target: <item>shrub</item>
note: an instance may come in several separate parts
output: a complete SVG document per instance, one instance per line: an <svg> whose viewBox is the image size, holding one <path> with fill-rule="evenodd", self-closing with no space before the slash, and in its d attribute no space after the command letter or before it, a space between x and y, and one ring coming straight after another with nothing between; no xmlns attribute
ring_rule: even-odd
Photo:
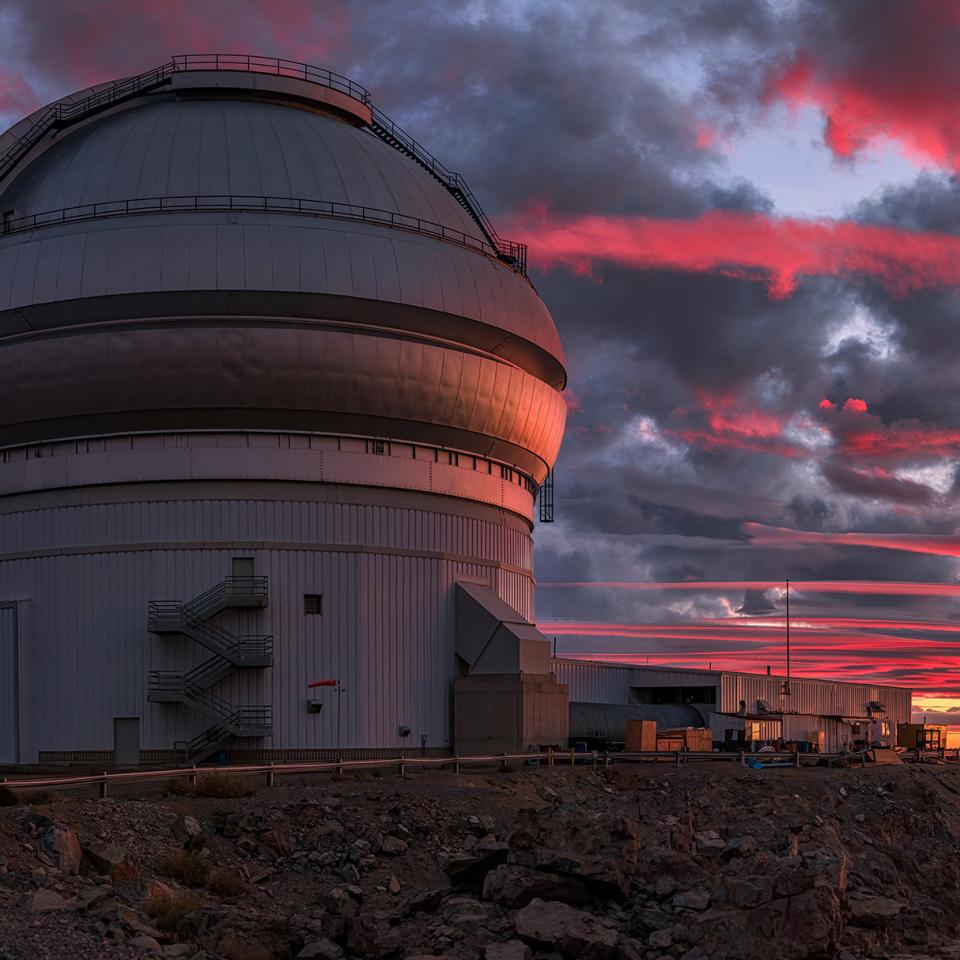
<svg viewBox="0 0 960 960"><path fill-rule="evenodd" d="M182 778L168 781L166 788L168 793L180 796L226 799L235 799L251 796L256 792L254 787L245 781L220 771L208 773L198 774L196 784L191 784L188 779Z"/></svg>
<svg viewBox="0 0 960 960"><path fill-rule="evenodd" d="M24 798L25 802L31 805L41 805L52 804L63 800L63 794L53 791L42 790L35 793L29 793Z"/></svg>
<svg viewBox="0 0 960 960"><path fill-rule="evenodd" d="M207 882L210 889L219 894L226 897L234 897L245 893L247 889L246 883L236 874L226 868L218 868L213 870Z"/></svg>
<svg viewBox="0 0 960 960"><path fill-rule="evenodd" d="M233 934L229 934L223 937L217 945L217 952L227 960L270 960L274 953L260 943L245 939Z"/></svg>
<svg viewBox="0 0 960 960"><path fill-rule="evenodd" d="M157 927L161 930L168 932L172 932L176 930L180 918L184 915L198 909L203 903L194 895L186 892L177 892L166 894L152 895L145 901L145 909L149 916L154 919Z"/></svg>
<svg viewBox="0 0 960 960"><path fill-rule="evenodd" d="M16 793L8 787L0 785L0 807L13 806L17 805L18 801L18 798Z"/></svg>
<svg viewBox="0 0 960 960"><path fill-rule="evenodd" d="M123 862L110 865L109 870L109 875L113 884L126 883L134 884L139 882L141 876L138 864L127 862Z"/></svg>
<svg viewBox="0 0 960 960"><path fill-rule="evenodd" d="M180 881L191 887L200 887L207 881L211 868L209 861L198 853L185 851L173 851L163 856L158 865L159 872L164 875Z"/></svg>
<svg viewBox="0 0 960 960"><path fill-rule="evenodd" d="M165 789L167 793L179 796L188 796L192 795L193 787L186 778L180 778L167 781Z"/></svg>

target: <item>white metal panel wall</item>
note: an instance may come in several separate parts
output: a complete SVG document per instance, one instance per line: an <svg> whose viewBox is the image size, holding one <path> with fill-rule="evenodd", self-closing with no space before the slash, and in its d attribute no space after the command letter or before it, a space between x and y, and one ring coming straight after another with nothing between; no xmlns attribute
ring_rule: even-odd
<svg viewBox="0 0 960 960"><path fill-rule="evenodd" d="M450 692L454 674L453 585L459 576L486 582L523 615L532 615L529 534L491 509L488 520L451 513L449 503L438 503L438 511L356 503L197 499L74 505L0 515L0 554L17 544L21 557L0 562L2 594L31 599L32 640L22 657L23 761L34 760L39 751L111 750L113 717L143 717L143 749L167 749L203 730L209 723L185 706L146 702L149 669L188 669L210 655L184 636L156 636L147 632L147 603L154 599L189 599L228 576L233 556L254 556L257 573L269 577L270 605L264 610L227 611L219 616L223 625L240 633L274 635L274 667L236 672L213 690L235 704L272 704L274 737L249 746L279 749L334 748L336 711L332 697L319 714L306 713L307 682L330 677L342 681L342 743L343 747L419 747L423 733L430 748L449 744ZM323 594L323 615L305 614L303 595ZM400 725L411 727L409 736L399 736Z"/></svg>

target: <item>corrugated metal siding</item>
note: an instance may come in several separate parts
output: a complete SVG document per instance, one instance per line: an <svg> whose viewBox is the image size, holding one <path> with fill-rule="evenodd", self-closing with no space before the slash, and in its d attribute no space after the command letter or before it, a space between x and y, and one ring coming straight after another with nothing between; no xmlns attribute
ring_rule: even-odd
<svg viewBox="0 0 960 960"><path fill-rule="evenodd" d="M571 660L558 657L552 661L559 681L570 685L570 701L593 703L626 704L630 702L630 691L632 687L716 686L719 682L720 673L705 671L701 673L648 667L639 667Z"/></svg>
<svg viewBox="0 0 960 960"><path fill-rule="evenodd" d="M633 671L623 667L566 660L555 658L552 662L558 682L568 684L570 700L587 703L628 704Z"/></svg>
<svg viewBox="0 0 960 960"><path fill-rule="evenodd" d="M462 576L483 580L524 615L532 613L532 578L490 567L499 560L530 569L530 536L513 525L453 514L365 504L198 499L194 500L80 505L0 515L0 543L26 551L56 545L89 546L90 552L0 562L1 597L29 600L31 639L22 656L23 760L30 761L41 751L102 750L112 748L112 718L141 716L143 750L163 750L198 733L209 724L187 707L146 702L149 669L187 670L210 655L184 636L152 636L146 628L148 602L153 599L190 599L229 575L232 556L254 556L257 573L269 576L270 604L265 610L226 611L218 621L239 633L274 635L274 665L271 669L238 671L213 689L234 704L273 704L274 736L249 748L320 749L336 746L336 703L329 689L316 694L327 701L319 714L306 713L307 681L332 677L343 683L341 742L347 747L418 747L423 733L430 748L450 745L450 690L454 674L453 583ZM298 549L184 549L177 541L335 543L364 545L364 552ZM322 593L323 615L304 614L303 594ZM154 548L97 553L97 544L152 543ZM477 557L477 563L404 554L420 551ZM399 737L400 724L412 728L409 737ZM378 547L399 552L377 554Z"/></svg>
<svg viewBox="0 0 960 960"><path fill-rule="evenodd" d="M886 708L886 717L895 727L896 723L908 721L910 717L912 694L907 689L864 683L843 683L812 679L790 679L790 698L781 698L782 677L723 673L720 711L736 712L741 700L745 701L748 712L755 710L757 699L765 700L770 709L785 709L795 713L847 717L865 717L867 704L871 699L883 703Z"/></svg>
<svg viewBox="0 0 960 960"><path fill-rule="evenodd" d="M14 763L18 761L18 711L19 705L17 668L18 660L17 610L12 606L0 606L0 763Z"/></svg>

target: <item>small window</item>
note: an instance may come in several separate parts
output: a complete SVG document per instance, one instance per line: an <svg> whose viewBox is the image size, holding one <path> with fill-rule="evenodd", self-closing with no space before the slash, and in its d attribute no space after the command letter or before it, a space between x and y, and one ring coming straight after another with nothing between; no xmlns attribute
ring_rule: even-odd
<svg viewBox="0 0 960 960"><path fill-rule="evenodd" d="M308 594L304 596L304 613L308 615L322 615L322 595Z"/></svg>

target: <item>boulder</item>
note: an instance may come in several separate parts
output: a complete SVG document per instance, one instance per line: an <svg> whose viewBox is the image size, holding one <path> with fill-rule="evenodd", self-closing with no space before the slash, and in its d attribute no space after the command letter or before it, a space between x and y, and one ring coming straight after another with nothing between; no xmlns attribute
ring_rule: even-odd
<svg viewBox="0 0 960 960"><path fill-rule="evenodd" d="M376 960L399 951L403 945L402 932L400 928L390 926L388 920L375 914L356 916L350 923L347 934L347 945L353 953Z"/></svg>
<svg viewBox="0 0 960 960"><path fill-rule="evenodd" d="M203 847L203 829L201 823L196 817L185 815L174 820L171 825L171 831L176 841L186 848L199 849Z"/></svg>
<svg viewBox="0 0 960 960"><path fill-rule="evenodd" d="M186 943L175 943L166 945L162 949L162 956L171 960L187 960L194 957L197 952L195 945Z"/></svg>
<svg viewBox="0 0 960 960"><path fill-rule="evenodd" d="M478 846L471 851L464 851L444 856L440 860L441 867L454 886L480 886L488 873L497 866L506 862L508 855L508 846L504 843L498 843L491 849L482 849Z"/></svg>
<svg viewBox="0 0 960 960"><path fill-rule="evenodd" d="M751 857L757 850L757 839L753 836L748 835L731 839L725 846L720 855L723 860L728 861L732 859Z"/></svg>
<svg viewBox="0 0 960 960"><path fill-rule="evenodd" d="M900 902L889 898L881 897L862 897L854 898L849 899L850 923L858 926L879 927L888 925L898 918L904 905Z"/></svg>
<svg viewBox="0 0 960 960"><path fill-rule="evenodd" d="M343 949L337 943L329 939L326 938L305 944L303 948L297 955L298 960L338 960L343 954Z"/></svg>
<svg viewBox="0 0 960 960"><path fill-rule="evenodd" d="M665 928L651 932L648 938L648 945L653 949L666 949L671 947L673 943L673 933L672 928Z"/></svg>
<svg viewBox="0 0 960 960"><path fill-rule="evenodd" d="M530 960L531 954L530 947L522 941L514 939L505 942L488 944L484 949L484 960Z"/></svg>
<svg viewBox="0 0 960 960"><path fill-rule="evenodd" d="M51 825L44 830L42 838L42 850L48 859L64 873L75 875L79 873L82 856L82 848L76 833Z"/></svg>
<svg viewBox="0 0 960 960"><path fill-rule="evenodd" d="M710 894L707 890L700 888L696 888L676 894L671 901L672 905L677 908L698 911L706 910L710 902Z"/></svg>
<svg viewBox="0 0 960 960"><path fill-rule="evenodd" d="M510 863L580 879L600 895L623 896L629 895L630 879L636 870L640 844L640 827L636 820L593 811L577 805L563 805L555 807L523 810L518 813L517 825L510 838Z"/></svg>
<svg viewBox="0 0 960 960"><path fill-rule="evenodd" d="M46 913L59 911L69 909L69 904L61 895L52 890L46 889L42 889L37 891L30 897L28 906L31 913Z"/></svg>
<svg viewBox="0 0 960 960"><path fill-rule="evenodd" d="M77 893L72 902L74 909L82 913L94 911L107 900L113 898L114 890L110 885L102 885L84 889Z"/></svg>
<svg viewBox="0 0 960 960"><path fill-rule="evenodd" d="M536 898L563 902L573 906L582 906L589 902L590 896L585 883L574 877L565 877L511 864L506 864L497 867L486 875L483 885L483 896L486 900L511 908L522 908Z"/></svg>
<svg viewBox="0 0 960 960"><path fill-rule="evenodd" d="M132 863L131 857L126 849L118 844L112 843L96 843L83 847L83 856L93 869L99 873L109 875L119 867Z"/></svg>
<svg viewBox="0 0 960 960"><path fill-rule="evenodd" d="M609 921L561 903L535 899L515 915L515 929L520 938L535 945L557 951L565 957L587 960L606 960L614 955L619 934Z"/></svg>
<svg viewBox="0 0 960 960"><path fill-rule="evenodd" d="M285 830L281 826L276 826L262 834L260 838L261 842L282 857L289 857L294 851L294 846Z"/></svg>
<svg viewBox="0 0 960 960"><path fill-rule="evenodd" d="M701 855L712 856L721 854L726 849L726 844L717 832L713 830L706 830L694 834L694 842L697 853Z"/></svg>
<svg viewBox="0 0 960 960"><path fill-rule="evenodd" d="M381 846L380 851L385 854L394 856L404 853L408 848L408 844L403 840L394 836L389 835L384 837Z"/></svg>
<svg viewBox="0 0 960 960"><path fill-rule="evenodd" d="M143 954L152 955L161 955L163 951L159 942L153 937L146 935L142 935L131 938L130 945Z"/></svg>

